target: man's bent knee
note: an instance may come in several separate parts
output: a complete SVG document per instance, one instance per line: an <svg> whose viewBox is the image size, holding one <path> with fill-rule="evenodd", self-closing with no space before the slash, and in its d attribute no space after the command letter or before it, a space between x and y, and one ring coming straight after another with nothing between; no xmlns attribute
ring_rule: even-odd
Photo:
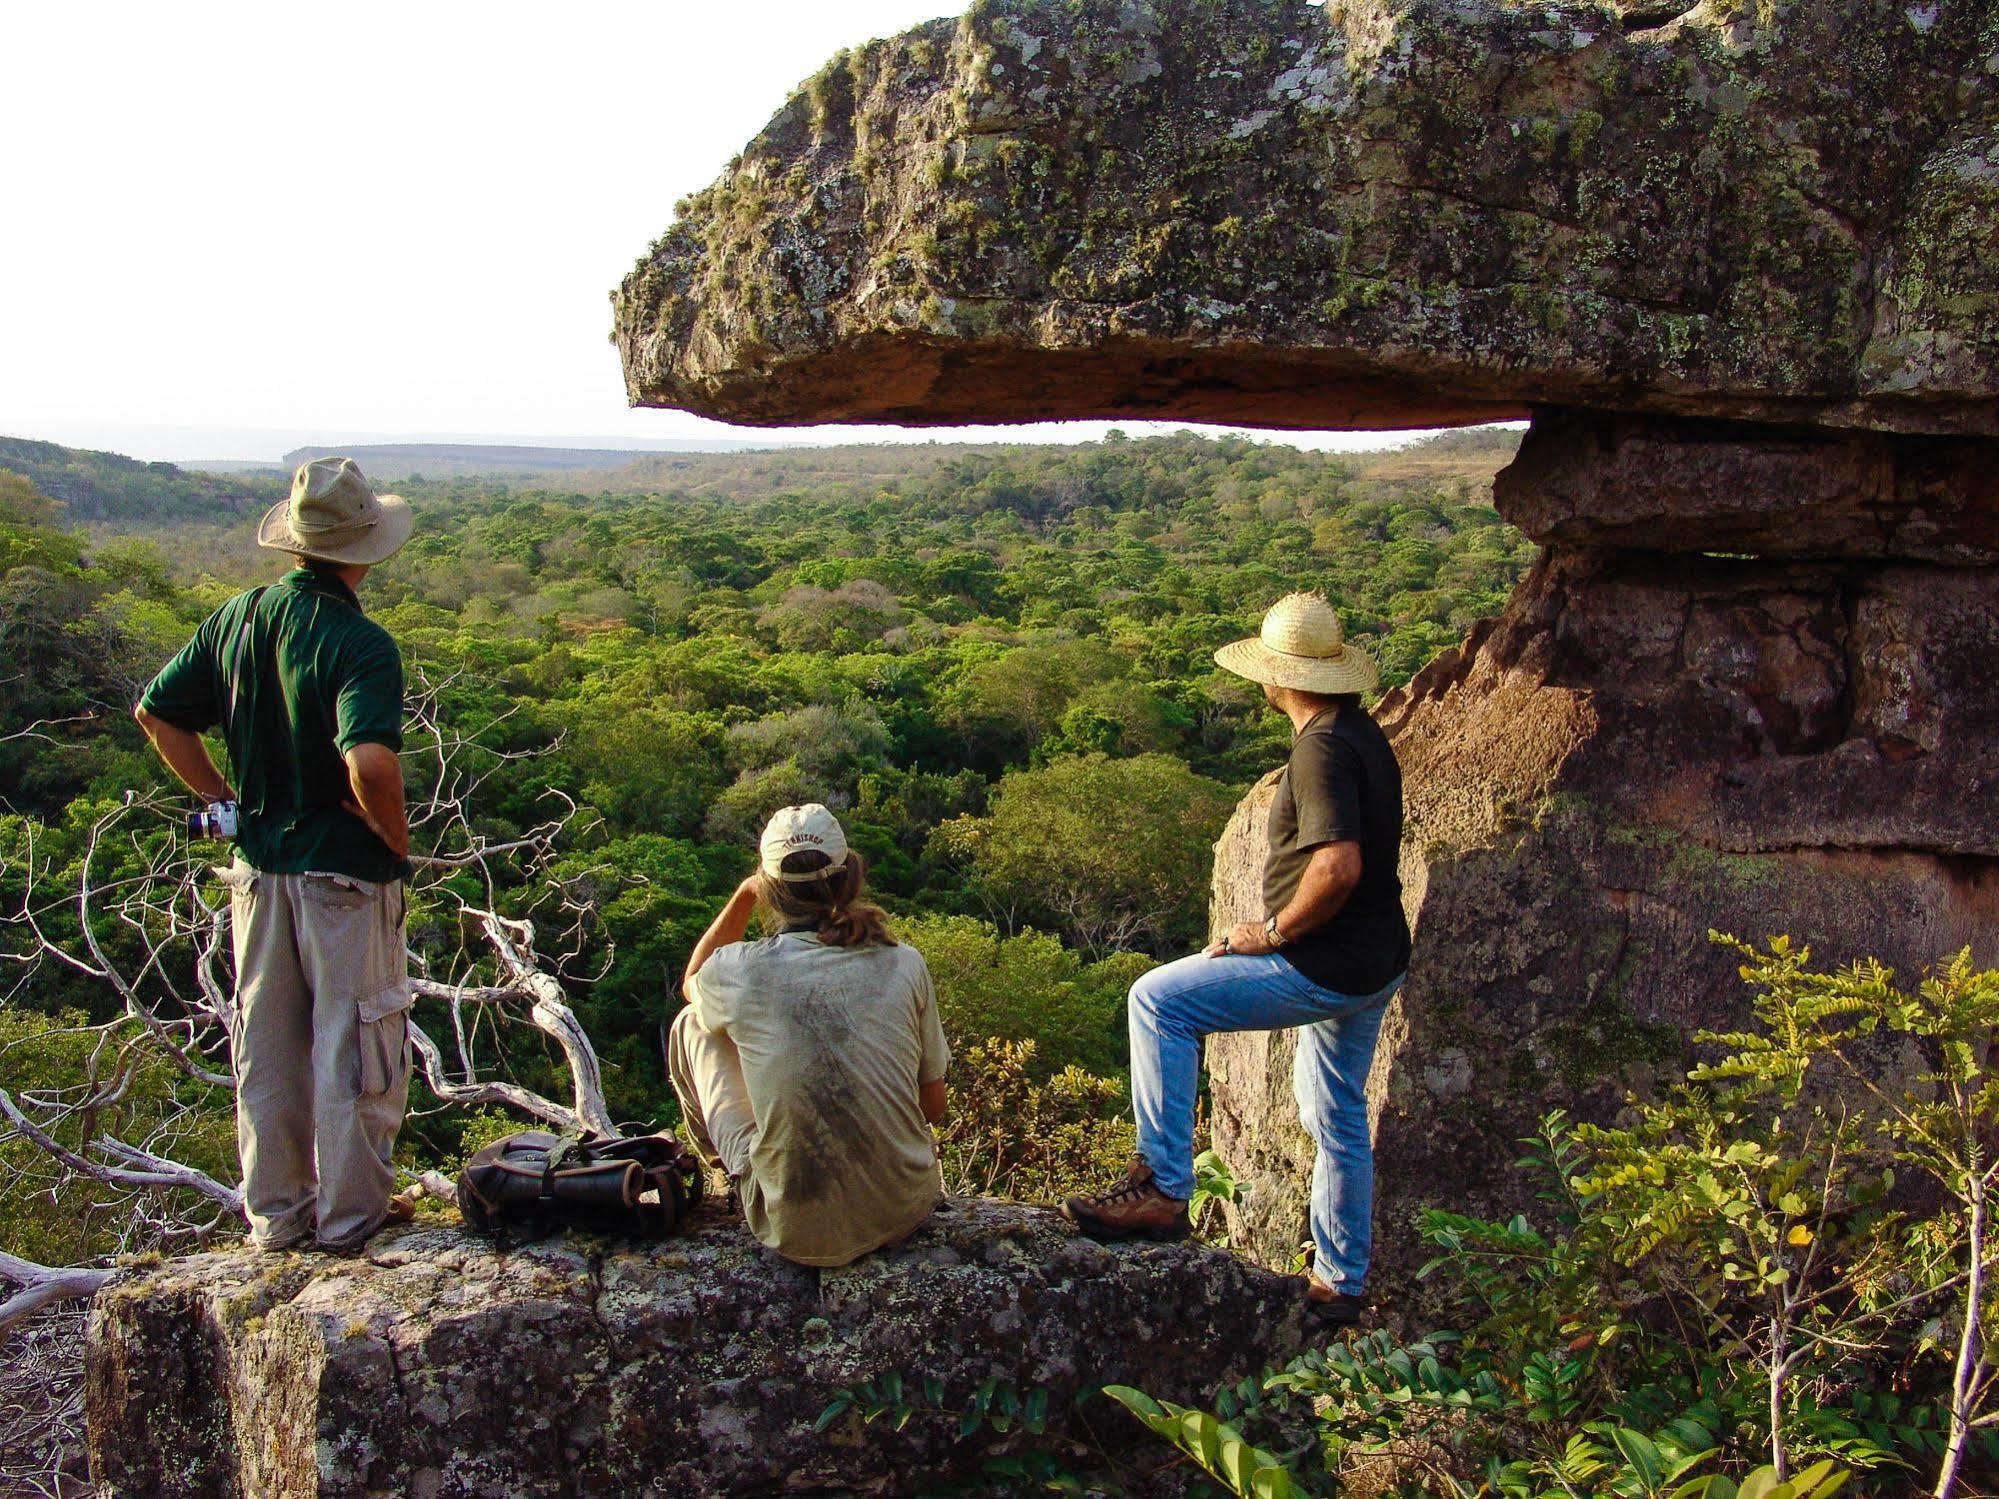
<svg viewBox="0 0 1999 1499"><path fill-rule="evenodd" d="M1188 985L1187 958L1157 966L1139 977L1128 990L1128 1006L1155 1016L1170 1012Z"/></svg>
<svg viewBox="0 0 1999 1499"><path fill-rule="evenodd" d="M1155 976L1163 970L1156 968L1137 978L1128 991L1128 1007L1144 1011L1150 1014L1157 1014L1165 986L1155 982Z"/></svg>

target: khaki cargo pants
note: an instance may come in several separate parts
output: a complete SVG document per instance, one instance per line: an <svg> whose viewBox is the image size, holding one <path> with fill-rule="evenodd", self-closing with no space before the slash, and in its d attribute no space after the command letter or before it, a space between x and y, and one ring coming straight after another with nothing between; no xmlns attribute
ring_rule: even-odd
<svg viewBox="0 0 1999 1499"><path fill-rule="evenodd" d="M314 1236L322 1246L345 1249L364 1239L383 1222L394 1181L390 1155L406 1108L409 1073L408 1007L412 1003L404 939L405 899L401 883L379 884L332 874L272 874L253 869L240 859L221 874L230 887L237 987L232 1039L237 1095L237 1130L252 1243L278 1249Z"/></svg>

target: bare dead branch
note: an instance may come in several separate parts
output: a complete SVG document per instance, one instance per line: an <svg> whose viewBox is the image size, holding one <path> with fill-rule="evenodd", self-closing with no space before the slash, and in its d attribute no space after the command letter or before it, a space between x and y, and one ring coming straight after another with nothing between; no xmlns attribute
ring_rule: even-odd
<svg viewBox="0 0 1999 1499"><path fill-rule="evenodd" d="M595 1051L569 1004L559 982L536 967L525 954L533 952L534 929L529 922L509 922L491 912L477 912L474 917L511 978L532 998L530 1016L534 1024L558 1042L569 1064L575 1096L574 1114L589 1129L615 1138L619 1133L603 1098L601 1071Z"/></svg>
<svg viewBox="0 0 1999 1499"><path fill-rule="evenodd" d="M181 1188L195 1191L233 1212L241 1213L244 1199L240 1189L226 1186L204 1172L102 1136L91 1144L123 1165L107 1165L70 1150L25 1115L8 1092L0 1088L0 1113L24 1136L44 1152L78 1174L113 1186Z"/></svg>
<svg viewBox="0 0 1999 1499"><path fill-rule="evenodd" d="M0 735L0 744L31 739L52 743L61 742L45 730L53 728L96 721L97 715L93 711L61 718L36 720L23 728Z"/></svg>
<svg viewBox="0 0 1999 1499"><path fill-rule="evenodd" d="M93 1297L115 1272L108 1269L81 1267L47 1267L0 1251L0 1280L11 1282L21 1288L0 1306L0 1340L22 1322L53 1302Z"/></svg>

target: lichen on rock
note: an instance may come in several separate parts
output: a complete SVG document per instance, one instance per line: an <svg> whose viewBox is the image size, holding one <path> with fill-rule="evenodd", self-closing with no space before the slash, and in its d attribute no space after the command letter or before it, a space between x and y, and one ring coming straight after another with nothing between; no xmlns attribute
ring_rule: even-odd
<svg viewBox="0 0 1999 1499"><path fill-rule="evenodd" d="M1304 1334L1300 1285L1199 1245L1104 1247L1078 1237L1049 1210L974 1199L953 1201L906 1242L835 1271L799 1268L760 1248L732 1216L711 1208L693 1234L648 1245L564 1236L507 1252L455 1229L389 1232L355 1260L241 1250L192 1257L125 1274L102 1294L93 1316L88 1357L88 1416L94 1471L105 1499L301 1495L471 1499L475 1496L909 1494L935 1484L973 1451L950 1420L919 1417L899 1432L852 1418L817 1432L816 1420L840 1388L896 1371L913 1386L934 1378L958 1407L986 1380L1047 1393L1054 1421L1083 1421L1113 1447L1144 1435L1107 1400L1076 1410L1078 1396L1102 1384L1126 1381L1170 1399L1194 1400L1298 1351Z"/></svg>
<svg viewBox="0 0 1999 1499"><path fill-rule="evenodd" d="M1854 0L1774 5L1345 0L977 0L962 15L844 54L801 89L715 185L695 195L615 294L615 330L632 399L742 422L991 420L1145 415L1299 427L1413 427L1524 414L1530 402L1932 432L1999 432L1994 337L1992 19L1982 4L1909 7Z"/></svg>

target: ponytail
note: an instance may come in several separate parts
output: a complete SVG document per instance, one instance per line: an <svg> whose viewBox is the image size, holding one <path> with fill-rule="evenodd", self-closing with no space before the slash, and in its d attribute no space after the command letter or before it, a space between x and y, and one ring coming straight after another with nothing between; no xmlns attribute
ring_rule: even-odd
<svg viewBox="0 0 1999 1499"><path fill-rule="evenodd" d="M787 855L780 866L785 874L802 874L823 870L814 880L783 881L761 874L759 894L764 908L787 927L813 923L817 936L827 944L845 948L873 945L897 945L888 932L886 913L864 898L866 862L858 852L849 852L844 863L835 867L828 856L819 850L804 850Z"/></svg>

